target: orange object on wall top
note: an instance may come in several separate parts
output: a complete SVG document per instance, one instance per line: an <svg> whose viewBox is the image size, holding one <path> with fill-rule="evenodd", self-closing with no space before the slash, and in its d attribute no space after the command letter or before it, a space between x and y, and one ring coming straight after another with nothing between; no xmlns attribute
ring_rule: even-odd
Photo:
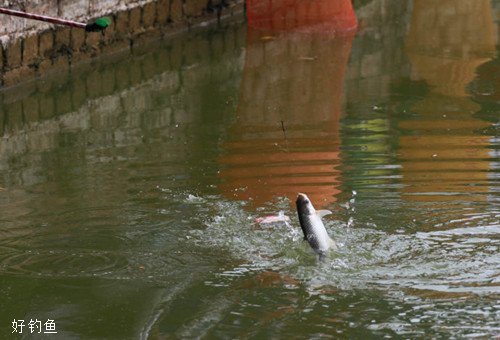
<svg viewBox="0 0 500 340"><path fill-rule="evenodd" d="M278 31L288 31L323 32L341 34L347 34L355 31L357 27L357 20L350 0L252 0L247 0L247 9L248 25L255 29Z"/></svg>

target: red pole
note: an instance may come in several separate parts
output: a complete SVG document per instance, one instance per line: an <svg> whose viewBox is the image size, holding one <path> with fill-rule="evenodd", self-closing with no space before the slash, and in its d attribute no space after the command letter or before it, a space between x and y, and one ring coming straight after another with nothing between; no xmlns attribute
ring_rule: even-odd
<svg viewBox="0 0 500 340"><path fill-rule="evenodd" d="M24 12L20 11L3 8L0 7L0 13L16 16L24 18L42 21L57 24L86 29L87 24L74 21L61 19L52 17L34 14Z"/></svg>

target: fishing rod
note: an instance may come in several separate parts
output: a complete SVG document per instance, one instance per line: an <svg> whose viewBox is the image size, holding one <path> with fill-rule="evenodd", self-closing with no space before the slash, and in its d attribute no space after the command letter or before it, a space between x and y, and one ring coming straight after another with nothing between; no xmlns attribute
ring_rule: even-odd
<svg viewBox="0 0 500 340"><path fill-rule="evenodd" d="M103 17L89 23L84 23L52 17L41 15L15 10L0 7L0 13L19 17L41 21L73 27L85 29L87 31L94 32L98 32L102 31L111 24L111 19L107 17Z"/></svg>

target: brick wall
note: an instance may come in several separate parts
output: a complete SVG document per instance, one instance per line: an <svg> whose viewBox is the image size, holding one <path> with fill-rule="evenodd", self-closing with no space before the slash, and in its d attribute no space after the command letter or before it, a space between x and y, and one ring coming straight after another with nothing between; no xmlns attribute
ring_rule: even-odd
<svg viewBox="0 0 500 340"><path fill-rule="evenodd" d="M86 32L82 29L59 26L21 18L0 14L0 87L7 87L56 69L66 69L84 60L126 49L145 40L157 39L164 35L210 20L216 19L220 16L232 15L236 12L242 11L243 0L150 0L7 0L0 0L0 6L40 14L84 22L106 15L112 19L112 24L106 29L104 34L97 32Z"/></svg>

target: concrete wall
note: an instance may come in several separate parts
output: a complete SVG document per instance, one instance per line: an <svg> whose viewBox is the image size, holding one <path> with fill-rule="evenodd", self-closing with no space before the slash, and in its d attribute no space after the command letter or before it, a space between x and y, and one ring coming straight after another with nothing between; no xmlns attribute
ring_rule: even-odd
<svg viewBox="0 0 500 340"><path fill-rule="evenodd" d="M96 32L86 32L82 29L65 27L0 14L0 87L7 87L54 70L66 69L84 60L126 49L145 40L155 39L200 23L241 12L243 8L243 0L89 0L0 0L0 6L40 14L84 22L106 15L112 19L112 23L103 34Z"/></svg>

